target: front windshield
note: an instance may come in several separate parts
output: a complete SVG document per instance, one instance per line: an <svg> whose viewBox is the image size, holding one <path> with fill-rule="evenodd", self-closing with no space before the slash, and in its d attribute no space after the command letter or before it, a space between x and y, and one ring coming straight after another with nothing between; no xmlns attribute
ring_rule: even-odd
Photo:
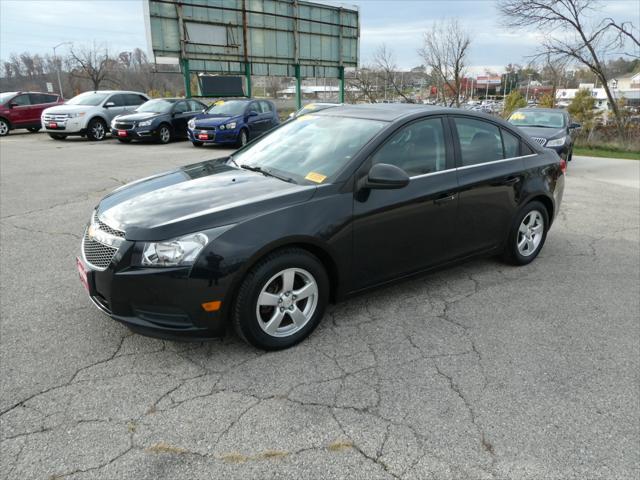
<svg viewBox="0 0 640 480"><path fill-rule="evenodd" d="M16 95L16 92L6 92L0 94L0 104L4 104L5 103L14 96Z"/></svg>
<svg viewBox="0 0 640 480"><path fill-rule="evenodd" d="M210 107L206 111L206 113L214 115L227 116L237 116L243 114L245 109L247 105L247 102L235 101L227 101L222 103L216 104Z"/></svg>
<svg viewBox="0 0 640 480"><path fill-rule="evenodd" d="M71 105L82 105L95 106L99 105L106 99L109 94L107 93L87 92L76 96L67 101L66 104Z"/></svg>
<svg viewBox="0 0 640 480"><path fill-rule="evenodd" d="M511 124L518 126L540 127L557 128L563 128L565 125L564 115L560 112L539 111L531 110L521 110L513 113L508 120Z"/></svg>
<svg viewBox="0 0 640 480"><path fill-rule="evenodd" d="M267 171L271 170L301 183L307 181L321 183L335 174L350 161L357 152L377 133L386 126L388 122L334 116L309 114L299 117L285 124L254 144L232 157L237 166L258 167Z"/></svg>
<svg viewBox="0 0 640 480"><path fill-rule="evenodd" d="M135 110L138 112L165 113L171 112L171 109L175 102L173 102L163 99L154 99L146 102L140 106Z"/></svg>

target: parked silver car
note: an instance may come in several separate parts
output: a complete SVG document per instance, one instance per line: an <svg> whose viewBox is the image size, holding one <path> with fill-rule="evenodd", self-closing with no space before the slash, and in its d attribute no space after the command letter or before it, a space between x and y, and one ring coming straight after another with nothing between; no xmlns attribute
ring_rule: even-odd
<svg viewBox="0 0 640 480"><path fill-rule="evenodd" d="M144 93L129 91L116 91L105 90L85 92L74 97L61 105L45 109L42 113L41 120L43 129L54 139L63 140L69 135L78 135L85 136L92 140L103 140L109 131L109 125L114 117L131 112L150 99Z"/></svg>

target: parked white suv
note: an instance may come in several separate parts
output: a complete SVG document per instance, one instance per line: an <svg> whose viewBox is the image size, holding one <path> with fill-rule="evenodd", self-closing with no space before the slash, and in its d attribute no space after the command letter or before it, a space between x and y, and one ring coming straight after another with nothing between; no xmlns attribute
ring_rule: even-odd
<svg viewBox="0 0 640 480"><path fill-rule="evenodd" d="M42 113L41 118L42 126L52 139L63 140L69 135L77 135L86 136L91 140L103 140L108 132L111 121L116 116L130 112L149 99L144 93L130 91L109 91L105 90L85 92L68 100L65 104L45 109Z"/></svg>

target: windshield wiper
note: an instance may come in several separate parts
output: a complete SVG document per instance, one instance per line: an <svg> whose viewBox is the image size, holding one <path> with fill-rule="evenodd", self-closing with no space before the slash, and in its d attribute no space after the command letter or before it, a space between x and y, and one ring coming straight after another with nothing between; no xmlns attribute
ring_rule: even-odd
<svg viewBox="0 0 640 480"><path fill-rule="evenodd" d="M291 178L276 174L269 170L264 169L258 166L251 166L246 164L239 167L241 168L258 173L261 173L266 176L270 176L281 180L290 183L297 183Z"/></svg>

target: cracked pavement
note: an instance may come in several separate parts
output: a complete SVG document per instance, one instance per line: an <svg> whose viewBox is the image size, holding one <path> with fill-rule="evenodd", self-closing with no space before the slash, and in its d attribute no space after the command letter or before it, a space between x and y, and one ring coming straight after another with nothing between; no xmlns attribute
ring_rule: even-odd
<svg viewBox="0 0 640 480"><path fill-rule="evenodd" d="M509 267L494 259L482 259L375 291L330 308L323 322L310 338L291 350L265 354L244 344L234 335L209 343L177 343L136 336L92 307L78 280L74 262L84 224L99 198L122 183L175 166L228 153L218 148L195 149L185 142L165 146L90 142L76 139L56 143L43 134L12 134L0 141L1 324L0 329L0 478L15 479L336 479L447 479L636 478L640 467L640 322L640 162L576 157L570 165L562 209L538 259L527 267Z"/></svg>

